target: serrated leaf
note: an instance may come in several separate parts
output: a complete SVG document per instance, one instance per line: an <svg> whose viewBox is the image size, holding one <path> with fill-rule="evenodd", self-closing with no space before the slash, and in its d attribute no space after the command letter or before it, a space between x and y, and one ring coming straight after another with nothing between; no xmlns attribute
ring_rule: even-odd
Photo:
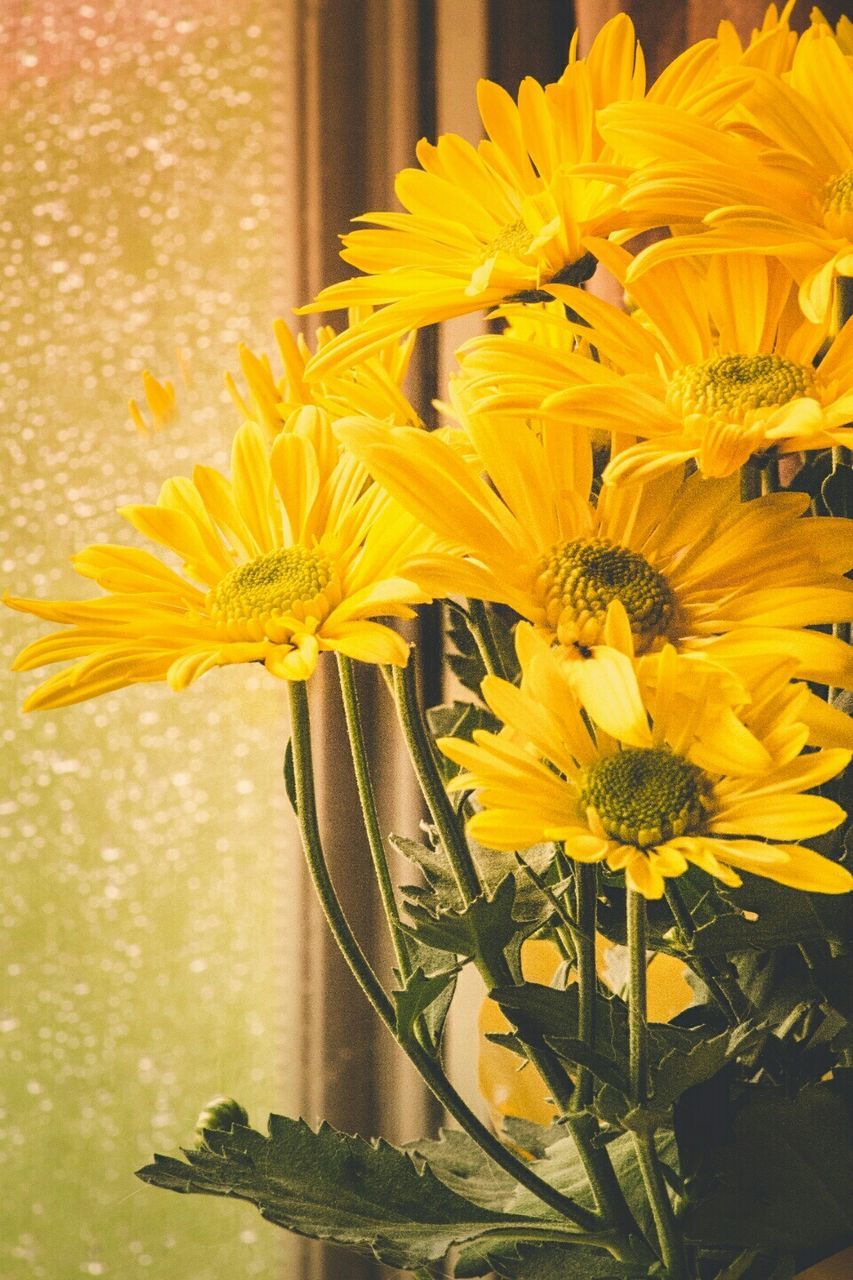
<svg viewBox="0 0 853 1280"><path fill-rule="evenodd" d="M744 1086L731 1100L718 1088L713 1096L701 1089L676 1111L676 1133L690 1182L691 1202L685 1211L684 1225L691 1239L719 1247L758 1248L774 1252L829 1248L853 1232L853 1149L849 1140L853 1121L853 1088L846 1072L831 1080L807 1086L795 1097L788 1097L783 1089L767 1085Z"/></svg>
<svg viewBox="0 0 853 1280"><path fill-rule="evenodd" d="M459 971L459 967L445 968L428 976L420 965L409 977L403 989L393 991L392 996L395 1008L397 1034L403 1047L415 1041L414 1028L421 1015L426 1014L442 996L452 997L452 988Z"/></svg>
<svg viewBox="0 0 853 1280"><path fill-rule="evenodd" d="M698 927L692 949L698 954L728 954L745 950L764 951L788 944L822 940L849 946L853 931L853 895L810 894L758 877L748 877L738 890L720 890L720 897L728 905L729 913Z"/></svg>
<svg viewBox="0 0 853 1280"><path fill-rule="evenodd" d="M519 954L522 940L542 924L541 920L517 920L513 913L517 884L512 876L507 876L492 893L484 892L461 910L443 910L439 916L410 900L405 905L410 922L403 927L420 941L439 950L473 959L486 970L499 969L506 960L514 972L520 971Z"/></svg>
<svg viewBox="0 0 853 1280"><path fill-rule="evenodd" d="M421 868L429 887L428 891L418 886L403 886L403 896L437 915L446 908L460 910L463 904L446 855L440 847L412 840L404 836L392 835L389 843L408 860ZM515 913L519 918L544 921L552 914L547 898L519 865L515 854L485 849L469 838L468 845L481 882L487 891L494 891L510 874L516 881ZM553 846L542 844L525 851L525 861L544 879L556 874Z"/></svg>
<svg viewBox="0 0 853 1280"><path fill-rule="evenodd" d="M467 614L459 607L448 601L447 608L449 619L447 634L455 651L447 651L447 661L450 669L463 686L473 692L479 694L480 686L487 673L485 666L475 639L467 624Z"/></svg>
<svg viewBox="0 0 853 1280"><path fill-rule="evenodd" d="M268 1136L238 1125L230 1133L212 1132L208 1136L209 1147L184 1152L185 1160L161 1155L137 1174L144 1181L171 1191L229 1196L251 1201L271 1223L313 1238L327 1239L374 1256L391 1266L410 1269L443 1259L452 1246L494 1233L524 1236L524 1232L542 1225L537 1218L502 1214L472 1203L439 1180L425 1163L418 1167L413 1157L381 1140L375 1143L338 1132L324 1124L316 1133L304 1121L271 1115ZM550 1232L560 1228L552 1217L543 1223ZM577 1233L566 1227L567 1238Z"/></svg>

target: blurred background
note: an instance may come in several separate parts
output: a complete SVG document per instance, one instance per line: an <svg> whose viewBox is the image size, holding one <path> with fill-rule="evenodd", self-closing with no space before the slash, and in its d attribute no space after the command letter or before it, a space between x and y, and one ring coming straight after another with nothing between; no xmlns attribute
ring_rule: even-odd
<svg viewBox="0 0 853 1280"><path fill-rule="evenodd" d="M356 213L391 207L393 172L412 161L416 138L448 130L479 138L473 85L484 74L515 90L522 75L557 78L577 21L583 47L619 7L632 13L653 71L728 16L747 34L765 5L732 0L619 4L549 0L5 0L0 9L0 272L1 589L51 599L89 594L67 559L85 544L128 540L116 507L155 500L161 481L200 462L225 467L237 416L223 390L222 370L237 370L236 343L272 351L271 321L345 273L335 239ZM280 777L287 729L284 690L244 666L216 671L180 698L154 684L53 713L22 716L19 703L39 678L6 673L12 656L40 630L34 620L2 611L2 788L0 792L0 1276L5 1280L112 1276L127 1280L367 1279L389 1271L283 1235L245 1205L165 1195L137 1182L133 1169L190 1141L197 1111L214 1094L234 1094L262 1129L269 1109L407 1141L441 1122L416 1080L398 1061L332 950L303 878L298 843ZM354 792L337 764L327 769L323 817L339 832L329 852L356 929L387 974L365 852L345 827ZM418 811L376 688L366 683L386 825L414 834ZM411 391L422 407L434 396L453 349L479 322L466 319L422 338ZM181 414L163 430L140 433L127 410L145 369L174 382ZM450 1053L459 1087L475 1101L471 1031L481 993L470 983L451 1035ZM340 728L340 710L321 672L316 689L321 740L332 745ZM442 697L429 656L436 622L424 622L424 687L434 702Z"/></svg>

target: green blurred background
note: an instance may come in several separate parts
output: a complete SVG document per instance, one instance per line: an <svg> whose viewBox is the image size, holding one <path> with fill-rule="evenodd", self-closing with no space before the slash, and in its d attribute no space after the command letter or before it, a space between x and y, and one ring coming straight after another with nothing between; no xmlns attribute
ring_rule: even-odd
<svg viewBox="0 0 853 1280"><path fill-rule="evenodd" d="M143 686L63 711L22 716L19 703L40 677L6 675L13 654L46 628L34 619L4 610L0 918L0 1276L69 1280L80 1275L202 1280L293 1274L297 1247L245 1205L163 1194L134 1179L134 1168L190 1139L198 1108L218 1092L234 1093L262 1128L267 1110L299 1110L298 1039L286 1031L299 1014L298 850L280 779L286 728L283 692L266 674L244 667L214 673L183 695ZM234 367L237 340L270 348L270 321L291 296L272 204L286 166L279 95L287 54L276 3L86 4L46 0L4 6L0 24L5 117L0 165L2 492L0 589L44 598L91 594L68 566L68 555L89 543L131 540L115 508L129 501L154 501L161 481L200 462L223 466L237 417L222 391L222 367ZM140 397L142 368L176 380L180 421L150 438L135 431L126 409L129 395Z"/></svg>

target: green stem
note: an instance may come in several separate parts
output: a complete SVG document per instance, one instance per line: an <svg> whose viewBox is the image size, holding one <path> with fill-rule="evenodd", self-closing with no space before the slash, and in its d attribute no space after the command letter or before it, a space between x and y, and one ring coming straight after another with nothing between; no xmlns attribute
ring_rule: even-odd
<svg viewBox="0 0 853 1280"><path fill-rule="evenodd" d="M628 1009L630 1094L634 1104L642 1109L649 1103L649 1055L647 1005L647 927L646 902L643 895L629 888L627 892L627 935L630 968ZM652 1131L631 1131L641 1174L652 1212L668 1280L689 1280L685 1249L674 1215L659 1161Z"/></svg>
<svg viewBox="0 0 853 1280"><path fill-rule="evenodd" d="M779 492L781 488L779 455L775 450L767 455L764 466L761 472L761 493L765 494Z"/></svg>
<svg viewBox="0 0 853 1280"><path fill-rule="evenodd" d="M627 892L627 941L630 962L628 1016L629 1044L629 1072L631 1099L636 1105L643 1106L648 1102L649 1059L647 1009L647 924L645 898L639 893L629 888Z"/></svg>
<svg viewBox="0 0 853 1280"><path fill-rule="evenodd" d="M507 679L506 672L501 652L495 636L486 606L482 601L469 598L468 605L471 631L476 643L481 657L488 673Z"/></svg>
<svg viewBox="0 0 853 1280"><path fill-rule="evenodd" d="M576 916L578 927L574 934L579 1002L578 1009L579 1039L590 1048L594 1048L595 1030L596 970L595 937L597 910L597 872L594 864L578 863L575 869ZM593 1077L588 1067L580 1067L578 1071L575 1103L576 1109L585 1109L591 1105L593 1094Z"/></svg>
<svg viewBox="0 0 853 1280"><path fill-rule="evenodd" d="M335 940L354 977L382 1022L397 1040L395 1010L359 945L347 921L333 886L324 853L316 808L308 699L305 682L291 681L288 685L290 696L291 726L298 818L307 864L326 919ZM599 1232L602 1225L600 1218L561 1193L534 1173L523 1161L506 1148L474 1114L447 1079L434 1059L413 1039L402 1046L433 1094L466 1133L503 1169L545 1203L586 1232Z"/></svg>
<svg viewBox="0 0 853 1280"><path fill-rule="evenodd" d="M463 904L467 905L482 892L479 874L446 792L420 710L416 694L414 672L408 668L394 668L393 676L399 719L424 798L449 860ZM628 1236L640 1237L639 1229L626 1202L607 1151L592 1144L598 1127L592 1116L571 1114L571 1102L573 1087L557 1055L545 1046L525 1044L525 1053L542 1078L573 1136L599 1210L607 1213L614 1225ZM494 966L477 963L488 989L514 984L508 963L504 961Z"/></svg>
<svg viewBox="0 0 853 1280"><path fill-rule="evenodd" d="M719 970L711 959L691 955L688 962L705 984L709 992L733 1028L751 1016L754 1011L750 1003L737 984ZM679 888L673 879L666 881L666 899L687 948L692 948L696 932L693 920Z"/></svg>
<svg viewBox="0 0 853 1280"><path fill-rule="evenodd" d="M401 725L420 786L443 847L448 858L463 903L467 905L481 894L479 875L466 841L458 825L455 812L446 792L437 766L433 745L421 718L416 692L414 664L411 660L405 668L395 667L392 674L394 693ZM492 986L501 985L495 981L491 981Z"/></svg>
<svg viewBox="0 0 853 1280"><path fill-rule="evenodd" d="M399 912L378 817L374 791L370 775L360 711L357 687L352 660L338 653L338 668L343 702L358 793L369 847L384 910L387 918L398 969L404 983L410 978L412 970L407 937L401 929Z"/></svg>
<svg viewBox="0 0 853 1280"><path fill-rule="evenodd" d="M743 465L740 470L740 502L746 502L761 496L762 489L761 472L761 466L756 457L751 457Z"/></svg>

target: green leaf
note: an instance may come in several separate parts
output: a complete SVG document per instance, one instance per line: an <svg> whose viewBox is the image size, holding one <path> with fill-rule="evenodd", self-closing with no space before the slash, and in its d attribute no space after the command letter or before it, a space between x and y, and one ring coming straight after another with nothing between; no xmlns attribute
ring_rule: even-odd
<svg viewBox="0 0 853 1280"><path fill-rule="evenodd" d="M429 708L426 714L430 729L434 738L446 737L455 737L471 740L475 729L485 729L491 732L497 732L501 727L501 722L486 708L479 704L472 702L455 701L451 703ZM462 767L439 753L439 763L443 778L447 782L462 771Z"/></svg>
<svg viewBox="0 0 853 1280"><path fill-rule="evenodd" d="M426 844L393 834L389 843L408 860L421 868L429 889L418 886L403 886L404 897L437 915L445 908L461 910L463 904L447 857L436 841ZM515 854L485 849L469 838L468 845L482 884L487 891L494 891L510 874L516 881L515 913L520 919L545 921L552 913L546 895L534 885L530 877L519 865ZM558 880L558 873L554 863L554 850L551 844L542 844L525 851L525 860L538 875L549 882Z"/></svg>
<svg viewBox="0 0 853 1280"><path fill-rule="evenodd" d="M790 1097L778 1086L746 1085L731 1099L722 1088L695 1091L676 1112L676 1133L691 1197L683 1222L690 1238L709 1245L791 1252L830 1247L853 1233L853 1150L849 1138L853 1127L853 1088L847 1071L832 1080L807 1086L795 1097Z"/></svg>
<svg viewBox="0 0 853 1280"><path fill-rule="evenodd" d="M462 1247L454 1272L457 1277L483 1276L489 1269L510 1280L577 1280L647 1276L647 1272L623 1268L603 1251L588 1247L579 1236L574 1242L534 1244L520 1235L513 1238L508 1236L500 1242L482 1236ZM451 1189L483 1206L526 1217L543 1213L541 1202L495 1166L486 1169L482 1152L465 1133L445 1133L440 1141L411 1144L417 1155L427 1160L432 1171ZM531 1169L583 1206L594 1206L586 1173L574 1141L560 1125L548 1130L525 1122L513 1122L514 1133L520 1123L528 1145L542 1149L542 1143L555 1132L560 1135L546 1147L544 1156L531 1162ZM630 1206L644 1231L651 1231L653 1227L632 1140L624 1134L608 1146L615 1171ZM673 1135L660 1135L657 1145L662 1159L674 1159L675 1149Z"/></svg>
<svg viewBox="0 0 853 1280"><path fill-rule="evenodd" d="M441 997L446 996L444 1003L444 1014L452 992L452 988L459 971L459 965L427 975L422 967L418 967L409 977L403 989L391 992L395 1007L397 1035L404 1048L415 1040L414 1027L421 1015L427 1013Z"/></svg>
<svg viewBox="0 0 853 1280"><path fill-rule="evenodd" d="M447 634L455 650L446 654L448 666L463 686L473 692L479 695L480 686L487 672L475 640L467 624L467 612L460 606L450 601L446 603L449 619Z"/></svg>
<svg viewBox="0 0 853 1280"><path fill-rule="evenodd" d="M509 1144L513 1145L534 1158L543 1158L548 1148L565 1136L563 1126L556 1123L549 1126L543 1126L522 1118L509 1115L502 1118L503 1135Z"/></svg>
<svg viewBox="0 0 853 1280"><path fill-rule="evenodd" d="M563 1192L583 1204L592 1204L585 1170L572 1137L566 1136L550 1147L543 1159L533 1162L532 1167L539 1175ZM653 1238L654 1227L632 1137L628 1134L623 1134L608 1144L607 1150L618 1181L628 1204L640 1227L649 1238ZM661 1160L667 1163L675 1163L677 1159L674 1135L670 1132L661 1132L656 1135L655 1142ZM508 1210L526 1213L533 1209L535 1202L530 1192L520 1188Z"/></svg>
<svg viewBox="0 0 853 1280"><path fill-rule="evenodd" d="M460 1260L464 1269L457 1263L454 1276L461 1278L488 1274L481 1269L485 1265L504 1280L646 1280L649 1273L645 1268L641 1271L624 1267L605 1253L581 1247L540 1246L519 1244L512 1248L489 1254L484 1259L476 1246L466 1251ZM477 1266L476 1270L468 1269L473 1265Z"/></svg>
<svg viewBox="0 0 853 1280"><path fill-rule="evenodd" d="M853 895L810 894L758 877L747 877L738 890L720 890L720 896L729 908L729 913L698 927L693 948L698 954L728 954L745 950L766 951L786 944L822 940L849 945L853 932Z"/></svg>
<svg viewBox="0 0 853 1280"><path fill-rule="evenodd" d="M173 1191L231 1196L253 1202L271 1223L313 1238L328 1239L375 1257L391 1266L410 1269L442 1259L453 1245L492 1235L521 1239L544 1228L550 1233L565 1232L567 1241L578 1235L563 1219L540 1216L543 1206L537 1201L534 1217L516 1213L505 1215L473 1203L440 1181L428 1166L381 1140L375 1143L338 1132L324 1124L316 1133L304 1122L271 1115L268 1136L238 1125L230 1133L207 1132L207 1147L185 1152L185 1160L161 1155L137 1174L143 1181Z"/></svg>
<svg viewBox="0 0 853 1280"><path fill-rule="evenodd" d="M426 1164L444 1185L478 1206L505 1214L518 1186L513 1177L488 1157L471 1137L459 1130L441 1130L438 1140L422 1139L406 1145L406 1149L418 1160ZM547 1212L547 1208L540 1203L538 1212Z"/></svg>
<svg viewBox="0 0 853 1280"><path fill-rule="evenodd" d="M283 765L283 774L286 793L294 813L298 817L298 807L295 774L292 740L289 739L286 746Z"/></svg>
<svg viewBox="0 0 853 1280"><path fill-rule="evenodd" d="M486 969L498 969L506 959L514 973L520 971L519 954L522 940L543 923L542 919L518 920L513 913L516 894L516 882L512 876L507 876L492 893L484 892L462 910L443 910L437 916L425 907L411 901L405 904L411 923L404 926L417 940L432 947L474 960Z"/></svg>

